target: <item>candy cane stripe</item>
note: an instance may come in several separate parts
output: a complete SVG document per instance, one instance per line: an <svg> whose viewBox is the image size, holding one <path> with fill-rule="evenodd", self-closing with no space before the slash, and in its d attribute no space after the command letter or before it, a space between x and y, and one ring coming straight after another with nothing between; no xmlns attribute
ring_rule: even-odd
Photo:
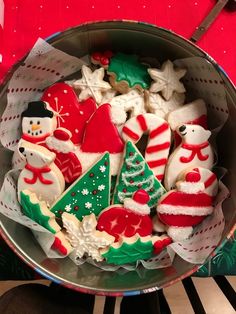
<svg viewBox="0 0 236 314"><path fill-rule="evenodd" d="M137 123L138 121L139 125L143 132L146 132L148 128L146 122L146 121L143 115L139 115L136 117Z"/></svg>
<svg viewBox="0 0 236 314"><path fill-rule="evenodd" d="M171 143L171 135L170 128L167 122L163 119L151 113L145 113L139 115L135 117L130 118L125 124L122 131L122 135L124 140L130 140L137 143L144 133L148 134L148 139L147 146L145 150L145 160L146 162L152 170L155 176L158 180L162 180L163 178L168 156Z"/></svg>
<svg viewBox="0 0 236 314"><path fill-rule="evenodd" d="M216 179L216 178L215 174L213 174L205 181L204 186L205 184L205 188L208 188L211 184L212 186L212 184Z"/></svg>
<svg viewBox="0 0 236 314"><path fill-rule="evenodd" d="M135 141L138 141L140 137L139 136L139 135L134 132L127 127L125 125L122 130L123 132L124 133L130 138Z"/></svg>
<svg viewBox="0 0 236 314"><path fill-rule="evenodd" d="M170 142L166 142L162 144L159 144L152 146L147 147L146 152L147 153L152 153L160 151L165 149L169 149L170 145Z"/></svg>
<svg viewBox="0 0 236 314"><path fill-rule="evenodd" d="M167 162L167 158L162 158L162 159L150 161L147 161L147 165L148 164L150 168L153 168L161 166L166 164Z"/></svg>
<svg viewBox="0 0 236 314"><path fill-rule="evenodd" d="M151 139L157 136L158 136L165 131L168 130L169 126L167 123L164 123L160 126L159 126L155 129L150 132L149 137Z"/></svg>

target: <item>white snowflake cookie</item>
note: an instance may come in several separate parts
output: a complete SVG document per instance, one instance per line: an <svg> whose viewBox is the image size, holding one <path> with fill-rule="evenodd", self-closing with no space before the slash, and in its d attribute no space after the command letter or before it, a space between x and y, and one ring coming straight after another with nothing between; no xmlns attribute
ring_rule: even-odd
<svg viewBox="0 0 236 314"><path fill-rule="evenodd" d="M184 93L185 91L184 85L180 81L180 80L186 73L186 69L176 68L174 68L174 64L169 60L168 60L162 64L161 69L153 68L148 69L148 72L151 77L154 81L151 85L150 90L150 91L155 93L160 92L165 99L168 100L170 99L174 91L178 92L179 93Z"/></svg>
<svg viewBox="0 0 236 314"><path fill-rule="evenodd" d="M96 230L97 222L94 213L84 217L82 221L80 221L72 214L64 212L62 216L63 225L66 230L66 237L71 244L74 250L71 254L71 258L76 262L80 258L87 256L91 257L98 262L104 260L100 253L100 250L108 247L114 242L115 238L104 231L100 232L101 231Z"/></svg>
<svg viewBox="0 0 236 314"><path fill-rule="evenodd" d="M104 92L110 89L111 89L111 87L109 83L103 80L104 76L104 68L100 68L92 72L92 70L88 67L84 65L83 65L81 70L82 72L82 78L78 80L77 80L73 83L73 87L76 89L80 89L81 91L79 95L79 99L81 100L85 100L90 97L93 97L98 104L100 104L102 100L102 92Z"/></svg>

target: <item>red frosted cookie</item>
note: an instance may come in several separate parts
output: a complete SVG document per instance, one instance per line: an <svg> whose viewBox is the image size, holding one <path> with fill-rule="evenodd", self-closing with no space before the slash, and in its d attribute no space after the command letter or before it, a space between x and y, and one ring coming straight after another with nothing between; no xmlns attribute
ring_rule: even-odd
<svg viewBox="0 0 236 314"><path fill-rule="evenodd" d="M149 196L147 192L143 190L139 190L135 192L132 199L124 199L124 206L118 205L113 205L106 209L99 215L97 229L101 231L105 231L111 235L113 235L117 242L121 237L131 237L138 233L141 237L151 235L152 231L152 221L149 215L150 213L150 209L147 204L149 200Z"/></svg>
<svg viewBox="0 0 236 314"><path fill-rule="evenodd" d="M57 83L53 85L46 89L42 97L42 100L48 102L51 108L56 112L57 118L57 126L65 128L73 134L71 139L74 144L80 144L82 140L83 135L85 126L90 117L96 109L96 105L95 101L91 97L81 102L79 102L73 88L65 83Z"/></svg>
<svg viewBox="0 0 236 314"><path fill-rule="evenodd" d="M181 241L188 238L191 234L194 226L202 222L205 217L213 212L213 202L214 198L212 193L216 192L215 186L217 182L216 176L209 170L207 176L205 172L200 170L202 168L194 168L189 171L186 171L181 180L176 183L176 189L170 191L163 195L160 199L157 206L157 211L160 221L166 225L168 235L175 241ZM210 186L213 187L209 190Z"/></svg>

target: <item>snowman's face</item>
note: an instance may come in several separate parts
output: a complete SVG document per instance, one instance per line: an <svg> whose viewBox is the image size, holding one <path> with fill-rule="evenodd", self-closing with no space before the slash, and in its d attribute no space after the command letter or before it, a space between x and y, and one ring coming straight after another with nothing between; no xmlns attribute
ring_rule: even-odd
<svg viewBox="0 0 236 314"><path fill-rule="evenodd" d="M40 118L42 117L24 117L22 120L22 129L23 133L28 135L36 137L40 137L46 135L46 134L51 135L54 129L54 122L52 118L46 117Z"/></svg>

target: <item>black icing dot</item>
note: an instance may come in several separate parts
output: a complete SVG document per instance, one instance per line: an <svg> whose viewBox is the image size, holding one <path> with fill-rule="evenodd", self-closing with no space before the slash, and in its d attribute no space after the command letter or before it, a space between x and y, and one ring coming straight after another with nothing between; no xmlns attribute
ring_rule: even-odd
<svg viewBox="0 0 236 314"><path fill-rule="evenodd" d="M42 134L42 130L40 130L39 133Z"/></svg>
<svg viewBox="0 0 236 314"><path fill-rule="evenodd" d="M38 135L38 132L36 132L35 135Z"/></svg>
<svg viewBox="0 0 236 314"><path fill-rule="evenodd" d="M30 130L28 130L29 135L30 134Z"/></svg>
<svg viewBox="0 0 236 314"><path fill-rule="evenodd" d="M33 124L33 121L31 119L30 124Z"/></svg>
<svg viewBox="0 0 236 314"><path fill-rule="evenodd" d="M38 126L40 123L40 121L37 121Z"/></svg>

